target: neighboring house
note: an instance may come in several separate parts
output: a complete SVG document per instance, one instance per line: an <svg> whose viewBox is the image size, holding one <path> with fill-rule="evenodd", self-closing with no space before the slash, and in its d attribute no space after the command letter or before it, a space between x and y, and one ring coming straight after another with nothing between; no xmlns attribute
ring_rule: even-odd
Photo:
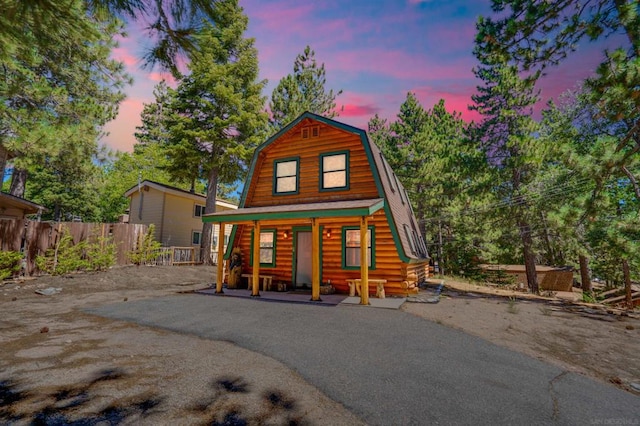
<svg viewBox="0 0 640 426"><path fill-rule="evenodd" d="M364 288L369 283L383 282L386 294L405 294L416 290L417 284L426 278L429 257L406 192L380 151L363 130L307 112L303 114L256 149L238 209L204 215L202 221L235 225L226 259L238 247L243 258L243 274L253 274L251 282L253 294L258 295L259 275L271 277L275 281L287 283L294 288L312 288L312 300L318 300L320 283L331 283L340 293L349 291L348 280L361 280ZM368 303L369 292L363 292L362 303ZM374 292L376 285L368 285L369 291ZM221 280L217 291L222 291Z"/></svg>
<svg viewBox="0 0 640 426"><path fill-rule="evenodd" d="M205 210L206 196L152 181L146 180L126 191L125 195L130 199L129 218L129 223L138 224L155 225L155 239L166 247L181 247L200 246L202 235L202 216ZM216 200L216 211L224 211L236 209L236 205L227 201ZM214 249L218 247L219 227L214 225L212 243ZM226 246L232 228L230 225L225 227L224 242Z"/></svg>
<svg viewBox="0 0 640 426"><path fill-rule="evenodd" d="M0 219L24 219L26 215L36 214L40 215L46 209L40 205L19 197L14 196L6 193L0 192Z"/></svg>

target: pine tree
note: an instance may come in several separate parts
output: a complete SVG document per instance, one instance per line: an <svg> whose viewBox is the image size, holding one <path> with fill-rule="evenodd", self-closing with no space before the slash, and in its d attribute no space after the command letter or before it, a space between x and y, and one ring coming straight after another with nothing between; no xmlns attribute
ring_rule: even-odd
<svg viewBox="0 0 640 426"><path fill-rule="evenodd" d="M2 78L0 82L0 91L3 101L0 105L0 145L14 155L11 194L18 196L24 196L28 173L53 162L59 170L76 166L79 160L85 164L97 153L97 141L103 125L116 115L119 102L124 98L121 88L131 79L123 72L122 64L109 58L114 43L113 38L122 32L121 24L116 21L101 21L86 15L81 1L77 0L68 4L66 13L72 13L78 24L93 29L83 38L70 39L54 32L46 49L39 47L39 41L33 32L26 31L22 36L30 41L24 45L7 44L6 49L12 53L10 57L2 56ZM70 152L81 153L86 156L81 159L74 155L65 157L61 154ZM29 22L11 24L28 26ZM73 48L69 48L69 43L73 43Z"/></svg>
<svg viewBox="0 0 640 426"><path fill-rule="evenodd" d="M487 57L498 58L511 64L536 79L544 71L550 73L552 66L558 64L575 51L581 41L602 39L614 33L620 33L625 36L617 38L618 47L604 52L602 61L594 75L585 81L590 103L597 109L597 115L606 119L611 129L615 129L616 138L605 138L600 141L611 146L605 151L611 154L606 162L598 162L602 166L596 172L596 184L592 199L600 198L598 193L609 189L602 184L621 174L632 189L633 205L637 205L640 200L640 175L634 167L640 147L640 96L637 96L640 85L639 63L640 59L640 2L636 0L598 0L587 2L572 0L553 2L542 2L534 0L492 0L492 10L501 17L497 19L480 18L476 42L480 49ZM629 253L624 256L627 267Z"/></svg>
<svg viewBox="0 0 640 426"><path fill-rule="evenodd" d="M451 233L448 217L448 208L458 193L457 183L462 174L460 167L465 165L464 130L464 125L459 113L446 112L444 100L440 100L431 110L424 110L413 93L409 93L405 102L401 105L397 120L389 125L376 115L369 123L369 130L372 140L379 145L390 165L407 191L419 223L421 233L426 236L427 241L434 241L431 245L438 248L438 259L443 266L442 237L443 228L448 228Z"/></svg>
<svg viewBox="0 0 640 426"><path fill-rule="evenodd" d="M487 156L495 174L495 185L492 189L497 200L506 200L503 217L509 222L513 218L521 241L528 286L533 293L538 293L538 285L536 269L536 256L534 249L532 218L528 208L526 186L531 179L536 158L536 154L534 149L536 124L531 117L532 107L538 100L538 93L535 88L536 75L520 78L516 68L482 50L482 44L477 44L474 52L482 64L474 70L477 77L484 81L484 86L477 87L478 93L471 97L476 104L472 107L485 117L476 132L480 135L479 146ZM495 211L496 217L501 212Z"/></svg>
<svg viewBox="0 0 640 426"><path fill-rule="evenodd" d="M279 83L272 93L270 104L271 117L269 121L272 132L279 130L304 112L310 112L331 118L337 116L335 98L341 94L342 90L335 93L331 90L326 91L326 73L324 64L318 66L315 57L315 52L307 45L303 52L297 56L294 65L294 72L281 79Z"/></svg>
<svg viewBox="0 0 640 426"><path fill-rule="evenodd" d="M267 118L264 108L265 99L260 95L266 81L258 81L258 61L253 39L242 37L247 28L248 20L237 0L225 0L217 3L214 24L205 26L198 38L198 49L189 65L191 73L181 80L171 104L167 127L169 131L169 141L166 151L171 164L169 170L172 175L184 176L184 170L194 179L202 176L207 182L205 214L214 212L219 183L232 183L238 180L246 168L256 146L260 141L260 133L265 127ZM209 262L212 223L204 223L202 243L204 261Z"/></svg>
<svg viewBox="0 0 640 426"><path fill-rule="evenodd" d="M162 0L80 0L76 1L42 0L12 0L2 2L2 14L0 14L0 44L3 48L0 52L0 62L12 57L16 46L30 46L43 53L57 47L69 50L78 48L77 40L94 40L100 37L101 30L90 24L91 19L106 22L123 18L129 21L143 23L148 36L146 40L154 40L144 57L145 65L152 66L156 64L170 71L175 76L179 76L178 60L194 50L194 38L203 21L213 19L216 0L173 0L169 2Z"/></svg>

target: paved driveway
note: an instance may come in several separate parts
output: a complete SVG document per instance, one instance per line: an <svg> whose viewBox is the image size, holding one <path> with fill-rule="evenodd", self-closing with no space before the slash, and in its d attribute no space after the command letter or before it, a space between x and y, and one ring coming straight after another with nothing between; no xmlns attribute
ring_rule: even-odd
<svg viewBox="0 0 640 426"><path fill-rule="evenodd" d="M492 344L476 337L413 316L402 311L356 306L340 306L332 307L269 302L228 297L195 295L179 295L99 307L88 312L215 340L225 340L281 361L329 396L372 425L489 424L529 425L542 424L599 425L640 425L640 398L615 388Z"/></svg>

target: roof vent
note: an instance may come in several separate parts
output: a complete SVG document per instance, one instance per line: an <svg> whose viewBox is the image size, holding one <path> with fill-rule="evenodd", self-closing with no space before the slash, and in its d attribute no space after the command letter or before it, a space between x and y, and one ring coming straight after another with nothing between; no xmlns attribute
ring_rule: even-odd
<svg viewBox="0 0 640 426"><path fill-rule="evenodd" d="M302 139L314 138L319 137L320 133L320 128L319 124L314 126L308 126L301 129L301 135Z"/></svg>

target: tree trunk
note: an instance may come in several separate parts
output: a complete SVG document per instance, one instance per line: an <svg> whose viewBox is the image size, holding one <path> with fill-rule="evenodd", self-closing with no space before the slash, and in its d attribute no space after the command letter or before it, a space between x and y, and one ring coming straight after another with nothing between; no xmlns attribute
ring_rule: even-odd
<svg viewBox="0 0 640 426"><path fill-rule="evenodd" d="M216 201L218 178L218 169L214 167L209 173L206 198L205 214L214 213L216 210ZM211 255L212 236L213 224L210 222L204 222L203 226L201 242L201 259L204 265L209 265L214 264ZM224 230L220 229L220 234L218 238L224 238Z"/></svg>
<svg viewBox="0 0 640 426"><path fill-rule="evenodd" d="M556 255L555 251L552 245L546 218L542 212L540 212L540 218L543 225L543 238L547 254L547 259L548 264L553 265L558 265L558 259Z"/></svg>
<svg viewBox="0 0 640 426"><path fill-rule="evenodd" d="M631 283L630 271L628 261L627 259L623 259L622 262L624 280L625 288L625 301L628 308L631 309L633 308L632 298Z"/></svg>
<svg viewBox="0 0 640 426"><path fill-rule="evenodd" d="M443 247L442 226L440 219L438 222L438 239L439 237L438 250L439 274L443 276L445 275L444 268L443 251Z"/></svg>
<svg viewBox="0 0 640 426"><path fill-rule="evenodd" d="M1 143L0 144L0 190L4 181L4 176L6 165L8 161L8 153Z"/></svg>
<svg viewBox="0 0 640 426"><path fill-rule="evenodd" d="M14 168L12 176L10 190L10 194L17 197L23 198L26 186L27 174L26 169L22 169Z"/></svg>
<svg viewBox="0 0 640 426"><path fill-rule="evenodd" d="M588 260L586 256L580 254L579 259L580 266L581 284L583 294L592 294L592 289L591 282L588 269Z"/></svg>
<svg viewBox="0 0 640 426"><path fill-rule="evenodd" d="M531 235L531 230L529 224L524 220L519 220L518 223L520 231L520 234L523 246L523 253L528 287L532 293L537 294L539 293L539 288L537 278L535 255L533 252L533 241Z"/></svg>

